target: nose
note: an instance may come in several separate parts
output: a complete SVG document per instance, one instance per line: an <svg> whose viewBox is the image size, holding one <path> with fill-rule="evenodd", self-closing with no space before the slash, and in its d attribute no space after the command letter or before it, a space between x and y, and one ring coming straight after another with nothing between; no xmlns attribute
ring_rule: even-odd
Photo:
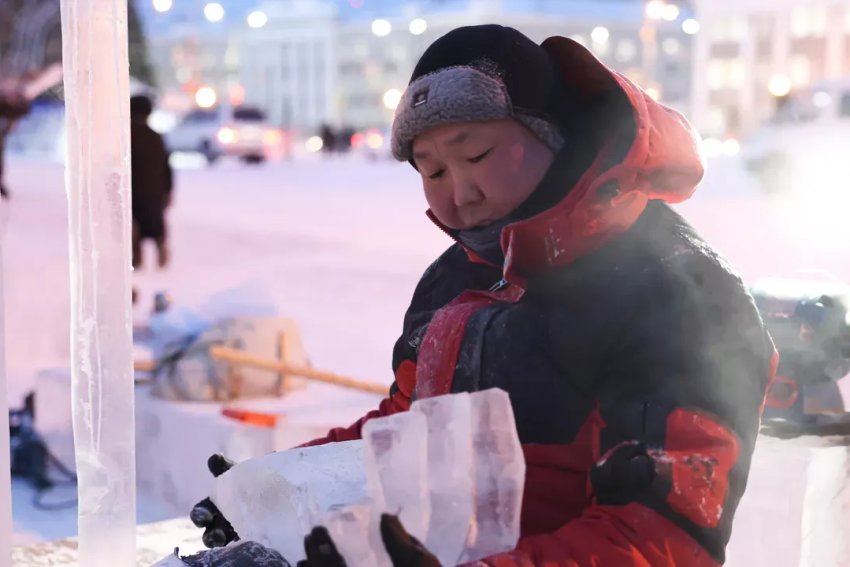
<svg viewBox="0 0 850 567"><path fill-rule="evenodd" d="M473 179L457 176L454 181L454 189L453 193L455 207L462 208L477 204L484 200L484 196Z"/></svg>

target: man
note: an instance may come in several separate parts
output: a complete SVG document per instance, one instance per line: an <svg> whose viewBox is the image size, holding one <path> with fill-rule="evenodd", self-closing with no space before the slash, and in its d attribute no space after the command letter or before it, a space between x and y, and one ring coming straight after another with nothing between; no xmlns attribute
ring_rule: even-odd
<svg viewBox="0 0 850 567"><path fill-rule="evenodd" d="M527 465L520 542L514 551L483 560L487 566L714 566L722 564L735 510L745 486L766 390L778 362L774 347L740 278L669 205L689 198L704 174L696 135L681 115L657 103L627 79L605 67L582 46L566 38L552 37L539 46L514 29L497 26L475 26L454 30L428 47L418 64L393 120L394 157L411 163L420 173L431 220L457 241L424 274L413 295L394 354L395 383L380 407L349 428L336 429L312 444L357 439L367 419L407 410L412 399L496 387L509 392ZM396 565L437 565L436 559L387 517L381 530ZM238 536L209 500L199 503L192 515L209 545L222 545ZM305 541L309 565L341 565L326 531L318 527ZM218 475L230 466L220 456L211 458L211 471Z"/></svg>

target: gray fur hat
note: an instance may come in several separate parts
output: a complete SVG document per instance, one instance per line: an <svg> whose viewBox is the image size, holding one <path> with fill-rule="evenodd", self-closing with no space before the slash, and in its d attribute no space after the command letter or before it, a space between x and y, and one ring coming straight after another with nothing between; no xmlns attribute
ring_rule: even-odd
<svg viewBox="0 0 850 567"><path fill-rule="evenodd" d="M555 65L544 49L516 30L496 25L461 27L436 40L421 57L397 108L392 128L392 153L398 161L411 161L414 138L432 127L453 122L482 121L515 118L526 126L542 141L555 152L564 145L563 123L560 117L558 103L561 82Z"/></svg>

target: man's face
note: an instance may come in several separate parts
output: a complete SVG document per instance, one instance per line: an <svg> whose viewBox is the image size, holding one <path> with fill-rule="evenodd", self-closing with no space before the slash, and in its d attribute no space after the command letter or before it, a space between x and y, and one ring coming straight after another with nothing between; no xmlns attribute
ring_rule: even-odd
<svg viewBox="0 0 850 567"><path fill-rule="evenodd" d="M414 160L422 178L425 195L432 212L440 222L452 229L468 229L486 225L506 217L528 198L539 184L553 161L553 152L521 123L512 118L492 121L452 123L432 128L416 138L413 145Z"/></svg>

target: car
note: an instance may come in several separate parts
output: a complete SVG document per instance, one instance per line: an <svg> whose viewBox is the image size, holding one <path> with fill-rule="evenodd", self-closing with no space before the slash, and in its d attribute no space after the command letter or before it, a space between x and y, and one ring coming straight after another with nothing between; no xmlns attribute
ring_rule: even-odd
<svg viewBox="0 0 850 567"><path fill-rule="evenodd" d="M826 189L841 184L850 177L850 162L847 157L850 146L850 78L817 83L810 88L792 93L783 100L772 119L761 127L742 146L744 161L748 170L758 178L764 191L770 193L786 193L804 190L808 192L813 188Z"/></svg>
<svg viewBox="0 0 850 567"><path fill-rule="evenodd" d="M391 133L388 128L370 128L360 131L351 132L349 141L351 150L355 155L361 155L370 161L392 160L392 156L390 143L391 139Z"/></svg>
<svg viewBox="0 0 850 567"><path fill-rule="evenodd" d="M196 109L190 112L170 131L166 134L166 143L172 152L200 152L210 165L225 156L238 158L248 163L261 163L265 160L270 149L280 146L283 141L283 132L268 122L265 114L259 109L247 106L230 107L222 106L208 109Z"/></svg>

